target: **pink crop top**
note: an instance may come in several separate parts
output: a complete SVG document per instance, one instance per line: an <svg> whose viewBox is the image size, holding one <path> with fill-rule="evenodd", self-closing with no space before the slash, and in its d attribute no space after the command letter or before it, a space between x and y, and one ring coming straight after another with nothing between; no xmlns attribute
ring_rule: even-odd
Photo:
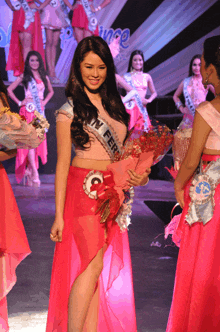
<svg viewBox="0 0 220 332"><path fill-rule="evenodd" d="M212 129L209 135L204 148L216 150L220 150L220 113L213 107L211 103L206 101L206 102L201 103L196 109L198 113L199 113Z"/></svg>
<svg viewBox="0 0 220 332"><path fill-rule="evenodd" d="M91 144L88 144L88 150L83 150L76 146L75 147L76 156L80 158L90 159L97 160L110 160L110 156L105 149L104 145L98 140L88 127L84 128L88 132L91 139ZM122 147L125 136L126 138L127 129L125 125L113 119L109 116L107 112L100 112L99 115L108 125L112 131L114 131L117 138L117 142L120 147ZM67 101L60 109L56 111L56 121L66 121L68 118L72 120L74 115L73 113L73 109Z"/></svg>
<svg viewBox="0 0 220 332"><path fill-rule="evenodd" d="M45 87L43 81L39 80L36 80L38 93L39 95L40 100L44 100L44 93ZM28 99L32 99L32 95L29 87L29 85L27 89L25 89L25 98Z"/></svg>

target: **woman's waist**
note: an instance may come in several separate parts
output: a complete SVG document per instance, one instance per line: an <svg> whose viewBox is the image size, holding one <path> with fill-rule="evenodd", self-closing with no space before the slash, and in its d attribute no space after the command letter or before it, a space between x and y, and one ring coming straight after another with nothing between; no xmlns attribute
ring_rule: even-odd
<svg viewBox="0 0 220 332"><path fill-rule="evenodd" d="M80 168L88 170L92 170L105 171L107 170L107 166L112 163L110 159L106 160L101 160L91 159L81 158L77 156L72 160L72 166L76 168Z"/></svg>
<svg viewBox="0 0 220 332"><path fill-rule="evenodd" d="M34 102L33 98L27 97L25 97L25 104L30 103L34 103ZM40 96L39 95L40 102L43 102L44 98Z"/></svg>

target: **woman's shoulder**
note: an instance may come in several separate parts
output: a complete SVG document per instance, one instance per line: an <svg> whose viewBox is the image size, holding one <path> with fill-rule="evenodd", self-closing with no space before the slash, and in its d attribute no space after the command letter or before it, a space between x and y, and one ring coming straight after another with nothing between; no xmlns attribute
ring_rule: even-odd
<svg viewBox="0 0 220 332"><path fill-rule="evenodd" d="M55 114L57 118L58 121L58 115L63 115L68 118L72 120L74 116L73 107L74 109L73 103L71 99L69 99L66 103L61 106L55 113Z"/></svg>
<svg viewBox="0 0 220 332"><path fill-rule="evenodd" d="M220 103L216 100L211 101L213 102L206 101L202 102L196 109L196 110L209 124L210 120L212 123L214 120L218 122L220 121Z"/></svg>

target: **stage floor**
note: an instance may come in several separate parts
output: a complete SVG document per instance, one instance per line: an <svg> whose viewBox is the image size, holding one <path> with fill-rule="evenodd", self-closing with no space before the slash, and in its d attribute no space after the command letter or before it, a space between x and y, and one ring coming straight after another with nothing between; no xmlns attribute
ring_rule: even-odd
<svg viewBox="0 0 220 332"><path fill-rule="evenodd" d="M129 229L129 237L133 267L134 285L138 332L165 332L171 302L178 249L163 242L164 223L153 211L160 210L160 207L164 207L165 202L175 202L173 183L165 181L151 180L147 186L135 189L135 200L133 205L132 224ZM54 200L54 175L40 177L43 183L40 188L30 188L15 184L12 174L10 178L27 234L32 252L17 268L17 275L18 281L8 296L8 303L10 332L19 331L26 332L40 332L45 330L49 292L51 268L54 248L54 244L49 239L50 228L53 222L55 205ZM158 203L152 211L144 202L153 201Z"/></svg>

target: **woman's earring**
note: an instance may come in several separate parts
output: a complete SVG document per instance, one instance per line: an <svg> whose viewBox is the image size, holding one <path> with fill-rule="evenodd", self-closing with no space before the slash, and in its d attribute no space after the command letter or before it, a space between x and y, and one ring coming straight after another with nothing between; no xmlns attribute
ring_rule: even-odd
<svg viewBox="0 0 220 332"><path fill-rule="evenodd" d="M209 85L208 78L208 74L206 74L206 78L204 84L204 88L207 89L208 83Z"/></svg>

